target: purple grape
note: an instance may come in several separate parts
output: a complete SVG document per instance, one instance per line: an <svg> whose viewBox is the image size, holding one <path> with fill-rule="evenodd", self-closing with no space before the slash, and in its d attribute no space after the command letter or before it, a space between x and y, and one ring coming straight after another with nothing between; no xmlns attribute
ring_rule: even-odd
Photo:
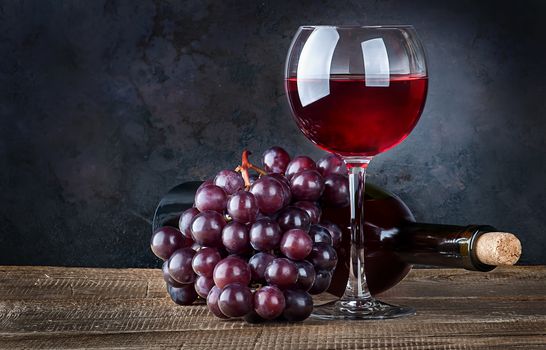
<svg viewBox="0 0 546 350"><path fill-rule="evenodd" d="M242 254L247 253L251 249L248 230L244 224L234 221L225 226L222 232L222 242L225 248L229 253L236 254Z"/></svg>
<svg viewBox="0 0 546 350"><path fill-rule="evenodd" d="M193 218L191 225L191 232L193 240L197 243L202 246L217 247L221 245L221 239L222 231L226 223L223 216L219 212L209 210L200 213Z"/></svg>
<svg viewBox="0 0 546 350"><path fill-rule="evenodd" d="M244 285L248 285L251 279L251 273L250 268L246 262L242 259L238 257L234 256L229 256L218 263L214 269L213 274L213 278L215 283L219 288L223 288L227 285L231 283L240 283Z"/></svg>
<svg viewBox="0 0 546 350"><path fill-rule="evenodd" d="M221 170L216 176L214 180L214 184L224 190L226 194L230 195L235 193L244 188L244 180L240 174L232 170Z"/></svg>
<svg viewBox="0 0 546 350"><path fill-rule="evenodd" d="M194 242L191 247L191 249L192 249L197 252L199 250L203 247L197 243Z"/></svg>
<svg viewBox="0 0 546 350"><path fill-rule="evenodd" d="M317 163L317 167L319 172L325 177L332 174L347 175L347 169L346 165L344 161L340 156L333 154L329 154L321 158Z"/></svg>
<svg viewBox="0 0 546 350"><path fill-rule="evenodd" d="M266 172L273 173L278 173L283 174L285 171L290 161L290 156L283 148L276 146L270 148L263 153L262 160L263 165Z"/></svg>
<svg viewBox="0 0 546 350"><path fill-rule="evenodd" d="M212 278L214 269L217 263L222 259L220 254L217 249L208 247L204 247L196 252L192 260L192 266L193 270L197 275L205 277Z"/></svg>
<svg viewBox="0 0 546 350"><path fill-rule="evenodd" d="M218 305L221 312L228 317L242 317L249 313L253 310L253 295L249 288L245 285L238 283L231 283L224 287L219 298Z"/></svg>
<svg viewBox="0 0 546 350"><path fill-rule="evenodd" d="M182 213L179 219L179 229L182 234L187 238L193 240L191 236L191 222L196 215L199 214L199 210L196 208L189 208Z"/></svg>
<svg viewBox="0 0 546 350"><path fill-rule="evenodd" d="M285 308L282 315L288 321L293 322L300 321L304 320L309 317L313 310L313 301L311 295L305 291L299 290L290 289L284 291L285 303Z"/></svg>
<svg viewBox="0 0 546 350"><path fill-rule="evenodd" d="M290 183L286 177L281 174L274 173L270 173L272 174L267 175L277 180L281 184L283 191L284 201L283 206L284 206L288 205L291 201L292 196L291 193L290 187Z"/></svg>
<svg viewBox="0 0 546 350"><path fill-rule="evenodd" d="M261 283L265 282L265 270L268 265L275 259L275 256L263 252L259 252L251 257L248 262L251 272L252 280Z"/></svg>
<svg viewBox="0 0 546 350"><path fill-rule="evenodd" d="M176 281L182 284L187 284L195 282L195 274L192 268L192 260L196 252L190 248L182 248L175 251L171 256L168 261L168 270L171 277Z"/></svg>
<svg viewBox="0 0 546 350"><path fill-rule="evenodd" d="M324 189L324 180L318 171L314 170L306 170L294 175L291 180L291 190L293 198L300 201L315 201L319 199Z"/></svg>
<svg viewBox="0 0 546 350"><path fill-rule="evenodd" d="M185 237L178 229L169 226L165 226L157 229L153 233L151 238L150 245L152 251L157 257L161 259L166 260L170 257L175 250L185 247L190 246L193 242Z"/></svg>
<svg viewBox="0 0 546 350"><path fill-rule="evenodd" d="M254 222L259 211L257 201L253 194L249 192L245 191L240 191L234 195L228 200L227 205L227 212L234 220L243 224Z"/></svg>
<svg viewBox="0 0 546 350"><path fill-rule="evenodd" d="M168 284L167 289L168 293L173 301L174 302L179 305L190 305L196 300L198 295L195 290L193 285L189 284L180 287L176 287Z"/></svg>
<svg viewBox="0 0 546 350"><path fill-rule="evenodd" d="M289 181L295 175L305 170L312 170L317 169L316 164L312 159L306 156L297 156L290 161L285 172L285 176Z"/></svg>
<svg viewBox="0 0 546 350"><path fill-rule="evenodd" d="M163 277L166 283L172 286L176 287L180 287L185 285L174 280L170 275L168 269L168 260L167 260L163 262L162 267L162 271Z"/></svg>
<svg viewBox="0 0 546 350"><path fill-rule="evenodd" d="M338 258L335 249L330 245L326 243L315 243L312 248L311 252L307 258L314 266L316 270L326 270L331 271L336 267Z"/></svg>
<svg viewBox="0 0 546 350"><path fill-rule="evenodd" d="M324 190L321 198L324 203L330 206L335 207L345 207L349 206L350 202L349 195L349 181L347 175L342 175L332 174L325 177L324 182Z"/></svg>
<svg viewBox="0 0 546 350"><path fill-rule="evenodd" d="M272 214L279 210L284 206L285 202L283 187L279 181L270 176L264 176L255 181L250 190L256 199L257 204L260 211L265 214Z"/></svg>
<svg viewBox="0 0 546 350"><path fill-rule="evenodd" d="M292 229L299 229L303 230L307 232L310 228L311 222L310 218L306 211L300 208L291 206L286 208L281 211L277 217L277 221L282 231L286 231Z"/></svg>
<svg viewBox="0 0 546 350"><path fill-rule="evenodd" d="M199 296L206 299L210 291L214 286L214 282L212 278L201 276L199 276L196 280L194 286L196 292Z"/></svg>
<svg viewBox="0 0 546 350"><path fill-rule="evenodd" d="M207 185L197 190L194 201L195 207L201 212L210 210L215 211L219 213L223 213L226 207L227 199L227 195L223 189L215 185Z"/></svg>
<svg viewBox="0 0 546 350"><path fill-rule="evenodd" d="M273 178L280 182L282 184L284 184L288 186L288 190L289 188L290 182L283 174L277 173L271 173L266 176L268 176Z"/></svg>
<svg viewBox="0 0 546 350"><path fill-rule="evenodd" d="M297 207L306 211L310 218L311 224L318 224L320 221L321 216L322 212L320 208L316 203L307 201L299 201L294 203L291 205Z"/></svg>
<svg viewBox="0 0 546 350"><path fill-rule="evenodd" d="M197 189L196 191L197 191L202 188L209 185L214 185L214 180L212 179L207 179L206 181L205 179Z"/></svg>
<svg viewBox="0 0 546 350"><path fill-rule="evenodd" d="M288 259L284 258L276 258L267 266L264 274L266 282L270 284L274 285L280 288L286 288L294 286L296 283L298 275L298 271L296 266L293 262Z"/></svg>
<svg viewBox="0 0 546 350"><path fill-rule="evenodd" d="M284 310L285 306L285 299L282 291L274 286L265 286L258 289L254 294L254 309L258 315L267 320L271 320L276 318L281 315Z"/></svg>
<svg viewBox="0 0 546 350"><path fill-rule="evenodd" d="M316 272L315 280L312 286L309 290L309 293L314 295L322 293L328 290L329 287L332 279L332 273L329 271L322 270Z"/></svg>
<svg viewBox="0 0 546 350"><path fill-rule="evenodd" d="M332 223L328 222L324 222L320 224L326 228L329 232L332 238L332 245L336 248L338 247L341 242L342 238L342 232L338 226Z"/></svg>
<svg viewBox="0 0 546 350"><path fill-rule="evenodd" d="M280 249L283 254L289 258L293 260L302 260L306 258L312 250L313 246L313 242L307 232L300 229L292 229L285 232L281 240L280 245Z"/></svg>
<svg viewBox="0 0 546 350"><path fill-rule="evenodd" d="M296 288L301 289L307 291L311 288L314 283L316 274L315 270L313 266L310 262L306 261L299 261L295 263L298 270L298 276L296 284Z"/></svg>
<svg viewBox="0 0 546 350"><path fill-rule="evenodd" d="M312 225L310 229L309 234L311 237L314 243L325 243L331 245L333 245L332 237L328 229L321 225Z"/></svg>
<svg viewBox="0 0 546 350"><path fill-rule="evenodd" d="M207 297L207 306L210 312L214 314L216 317L224 319L228 319L229 317L223 314L219 307L218 303L220 295L222 291L221 289L216 286L213 286L210 291Z"/></svg>
<svg viewBox="0 0 546 350"><path fill-rule="evenodd" d="M251 227L249 233L250 238L250 242L252 246L255 250L264 251L268 251L277 248L280 242L281 238L281 230L278 224L274 220L267 218L263 218L256 221Z"/></svg>
<svg viewBox="0 0 546 350"><path fill-rule="evenodd" d="M278 215L278 213L276 213L268 215L264 214L260 212L259 212L257 216L255 221L258 221L262 219L270 219L276 221L276 219Z"/></svg>

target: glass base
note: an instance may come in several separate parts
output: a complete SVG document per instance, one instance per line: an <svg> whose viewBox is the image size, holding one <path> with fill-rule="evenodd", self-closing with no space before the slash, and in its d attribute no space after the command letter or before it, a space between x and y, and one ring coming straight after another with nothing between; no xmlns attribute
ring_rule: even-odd
<svg viewBox="0 0 546 350"><path fill-rule="evenodd" d="M365 320L384 319L390 319L415 315L415 309L410 307L391 305L371 298L362 301L358 300L347 300L349 301L340 300L315 307L311 316L318 319L330 320L335 319L361 319Z"/></svg>

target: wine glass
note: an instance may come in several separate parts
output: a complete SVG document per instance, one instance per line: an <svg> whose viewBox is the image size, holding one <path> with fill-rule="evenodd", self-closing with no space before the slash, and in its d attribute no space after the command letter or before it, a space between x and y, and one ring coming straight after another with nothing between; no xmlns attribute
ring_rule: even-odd
<svg viewBox="0 0 546 350"><path fill-rule="evenodd" d="M378 319L399 317L415 314L414 308L392 305L376 300L369 292L364 271L364 190L366 169L373 156L389 149L403 141L415 126L422 112L426 98L428 82L424 51L413 27L408 25L384 26L303 26L298 29L288 53L285 74L285 87L290 106L298 126L305 136L324 150L340 155L346 162L350 184L351 226L350 272L346 289L342 298L338 301L315 308L314 315L319 318Z"/></svg>

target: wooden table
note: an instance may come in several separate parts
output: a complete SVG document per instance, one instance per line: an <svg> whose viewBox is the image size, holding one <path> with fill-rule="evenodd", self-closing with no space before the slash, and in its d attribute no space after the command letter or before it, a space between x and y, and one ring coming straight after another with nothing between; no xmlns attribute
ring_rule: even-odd
<svg viewBox="0 0 546 350"><path fill-rule="evenodd" d="M252 325L237 320L223 321L212 317L203 305L184 307L173 305L166 293L160 271L148 269L101 269L45 267L0 267L0 349L35 348L101 348L254 349L358 349L362 348L387 349L397 347L405 349L515 349L546 349L546 266L500 268L488 274L451 269L414 269L402 283L382 296L382 300L413 306L418 309L418 315L404 319L380 321L322 321L309 319L300 324L276 323Z"/></svg>

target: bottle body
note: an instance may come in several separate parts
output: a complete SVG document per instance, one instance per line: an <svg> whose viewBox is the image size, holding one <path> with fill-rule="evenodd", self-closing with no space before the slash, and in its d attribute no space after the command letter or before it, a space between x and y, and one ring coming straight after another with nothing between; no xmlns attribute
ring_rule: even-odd
<svg viewBox="0 0 546 350"><path fill-rule="evenodd" d="M365 270L368 287L373 295L391 288L402 280L411 270L411 264L406 261L392 249L401 233L399 227L407 222L414 222L414 218L408 207L397 197L371 184L366 184L364 206L365 224L364 228L365 242ZM323 208L323 219L333 222L339 226L343 232L342 242L338 250L339 261L328 293L340 296L344 291L349 271L349 255L350 242L349 219L350 215L349 208Z"/></svg>
<svg viewBox="0 0 546 350"><path fill-rule="evenodd" d="M365 225L364 230L366 248L365 255L365 268L368 286L372 294L377 294L396 286L409 272L413 264L459 268L483 272L490 271L496 267L481 263L475 254L475 246L477 239L484 233L496 230L492 227L475 225L463 226L416 223L412 214L403 201L395 195L371 184L367 184L365 195ZM337 224L343 231L342 245L338 250L340 258L329 292L337 296L343 293L348 274L348 252L350 237L349 226L349 208L323 208L323 218Z"/></svg>

